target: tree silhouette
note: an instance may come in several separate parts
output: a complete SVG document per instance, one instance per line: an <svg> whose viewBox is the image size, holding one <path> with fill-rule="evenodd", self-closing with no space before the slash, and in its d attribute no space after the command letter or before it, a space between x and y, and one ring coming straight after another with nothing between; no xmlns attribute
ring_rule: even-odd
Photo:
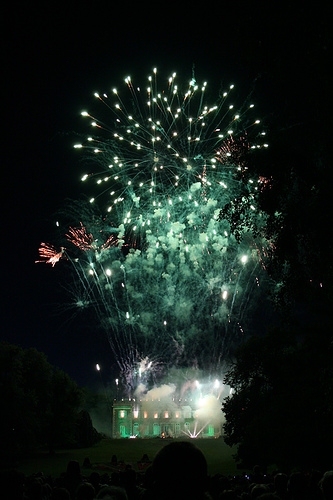
<svg viewBox="0 0 333 500"><path fill-rule="evenodd" d="M223 405L226 421L224 426L225 440L229 445L238 445L237 458L247 466L253 466L256 462L265 465L276 464L281 467L290 468L294 466L314 466L321 467L329 464L333 442L333 393L332 389L333 373L332 363L333 349L330 334L319 328L311 328L304 329L292 331L273 329L263 338L255 337L239 348L234 366L227 375L225 380L233 389L233 394L226 399Z"/></svg>
<svg viewBox="0 0 333 500"><path fill-rule="evenodd" d="M7 464L18 456L32 451L41 446L48 446L51 452L58 447L73 444L76 436L79 413L82 408L83 392L69 376L49 363L45 355L35 349L26 349L3 342L0 345L0 398L3 403L0 420L1 446L1 461Z"/></svg>

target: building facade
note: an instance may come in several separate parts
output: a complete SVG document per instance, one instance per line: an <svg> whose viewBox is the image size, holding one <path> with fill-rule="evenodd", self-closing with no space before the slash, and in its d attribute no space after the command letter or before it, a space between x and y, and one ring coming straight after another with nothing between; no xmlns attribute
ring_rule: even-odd
<svg viewBox="0 0 333 500"><path fill-rule="evenodd" d="M113 405L112 432L112 438L133 438L138 437L143 438L172 437L176 438L184 436L193 437L220 437L222 430L222 413L219 408L219 414L208 413L202 414L199 409L195 408L192 400L177 400L165 398L166 399L152 400L144 399L138 400L130 399L114 400Z"/></svg>

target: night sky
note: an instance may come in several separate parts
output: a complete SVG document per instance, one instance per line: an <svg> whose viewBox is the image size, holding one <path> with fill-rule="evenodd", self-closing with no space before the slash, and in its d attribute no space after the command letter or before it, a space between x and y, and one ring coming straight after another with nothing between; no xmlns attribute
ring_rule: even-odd
<svg viewBox="0 0 333 500"><path fill-rule="evenodd" d="M169 74L174 71L183 79L190 79L193 63L199 80L205 79L219 87L220 82L234 83L246 92L256 80L260 94L260 113L272 124L272 128L293 126L300 122L310 131L320 106L325 106L329 86L328 81L332 58L330 25L328 12L315 10L309 6L282 8L282 2L225 2L221 1L181 8L175 3L139 5L111 8L107 2L99 2L104 8L85 3L76 8L71 3L48 2L41 7L9 7L3 16L2 45L2 77L3 87L1 169L2 207L2 339L25 348L34 347L46 354L49 362L64 370L81 385L93 386L99 382L95 364L103 366L106 381L112 376L111 353L107 340L102 336L92 336L89 325L93 318L71 318L72 312L63 312L66 299L64 272L59 268L36 263L40 241L52 241L55 230L55 212L62 207L67 197L76 198L81 194L80 176L82 172L79 155L72 149L76 132L89 132L79 113L91 104L94 91L107 91L114 85L119 85L128 74L144 80L155 66Z"/></svg>

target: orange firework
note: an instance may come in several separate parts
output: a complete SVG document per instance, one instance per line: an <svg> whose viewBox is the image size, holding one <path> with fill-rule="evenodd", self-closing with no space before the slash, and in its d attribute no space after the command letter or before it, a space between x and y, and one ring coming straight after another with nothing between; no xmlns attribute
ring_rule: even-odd
<svg viewBox="0 0 333 500"><path fill-rule="evenodd" d="M39 255L42 260L38 260L34 262L38 263L41 262L52 265L52 267L61 259L65 250L65 248L64 247L60 247L60 251L57 251L55 247L51 244L45 243L42 242L40 247L39 250Z"/></svg>

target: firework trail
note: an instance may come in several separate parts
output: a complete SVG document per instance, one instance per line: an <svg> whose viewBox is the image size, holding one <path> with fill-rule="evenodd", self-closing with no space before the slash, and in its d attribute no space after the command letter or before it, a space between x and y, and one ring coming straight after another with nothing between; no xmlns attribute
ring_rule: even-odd
<svg viewBox="0 0 333 500"><path fill-rule="evenodd" d="M81 179L87 183L96 182L90 207L76 204L77 223L65 231L65 256L75 269L76 287L80 286L84 297L95 309L99 326L104 329L120 368L122 377L131 392L141 382L144 373L147 380L174 365L193 366L217 372L244 335L252 307L265 286L265 250L269 246L264 237L265 218L257 206L258 195L262 188L263 178L251 178L247 160L252 151L267 147L260 121L253 114L253 104L246 104L237 111L231 101L233 85L220 94L216 103L209 104L206 82L200 85L192 78L184 90L178 86L175 73L168 79L164 89L159 87L156 69L144 89L134 86L130 77L126 77L124 90L112 89L111 96L94 94L102 106L101 121L86 111L82 113L98 133L74 147L85 151L85 158L90 169ZM221 209L227 206L233 210L243 204L242 237L235 238L231 221L221 217ZM255 238L250 231L254 219L257 229ZM47 253L43 261L54 264Z"/></svg>

